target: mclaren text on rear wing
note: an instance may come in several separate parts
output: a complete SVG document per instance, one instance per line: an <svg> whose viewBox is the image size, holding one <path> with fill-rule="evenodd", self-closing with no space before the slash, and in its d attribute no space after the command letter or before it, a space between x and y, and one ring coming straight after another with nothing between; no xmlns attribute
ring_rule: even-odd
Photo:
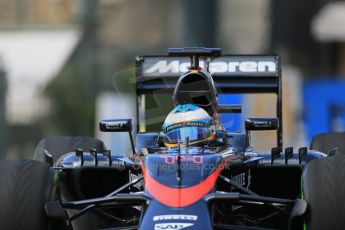
<svg viewBox="0 0 345 230"><path fill-rule="evenodd" d="M279 64L276 56L224 56L215 58L211 60L201 60L200 63L201 68L206 69L213 75L217 76L218 75L234 76L238 75L267 76L276 76L279 74L278 70ZM190 65L190 61L189 58L165 57L139 57L140 69L140 75L143 76L177 77L181 74L187 71Z"/></svg>
<svg viewBox="0 0 345 230"><path fill-rule="evenodd" d="M234 56L226 55L214 58L205 58L200 60L200 67L210 72L219 91L226 93L250 93L271 92L278 93L279 89L280 73L280 60L279 56L273 55L238 55ZM190 65L189 57L150 56L139 56L136 61L137 90L139 94L153 93L155 91L174 89L176 81L180 75L187 71Z"/></svg>

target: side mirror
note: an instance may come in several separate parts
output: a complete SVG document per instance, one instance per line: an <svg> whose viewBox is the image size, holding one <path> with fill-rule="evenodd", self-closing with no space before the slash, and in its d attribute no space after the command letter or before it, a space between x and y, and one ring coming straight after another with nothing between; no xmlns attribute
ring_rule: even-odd
<svg viewBox="0 0 345 230"><path fill-rule="evenodd" d="M132 130L132 120L130 119L113 119L109 120L101 120L99 124L99 127L101 131L106 132L131 132Z"/></svg>
<svg viewBox="0 0 345 230"><path fill-rule="evenodd" d="M246 131L267 130L277 130L279 126L279 119L277 118L247 118L245 121L245 127Z"/></svg>
<svg viewBox="0 0 345 230"><path fill-rule="evenodd" d="M132 131L132 120L130 119L113 119L109 120L101 120L99 123L99 127L101 131L106 132L128 132L131 144L131 149L132 147L133 154L136 154L134 143L134 141L131 133Z"/></svg>

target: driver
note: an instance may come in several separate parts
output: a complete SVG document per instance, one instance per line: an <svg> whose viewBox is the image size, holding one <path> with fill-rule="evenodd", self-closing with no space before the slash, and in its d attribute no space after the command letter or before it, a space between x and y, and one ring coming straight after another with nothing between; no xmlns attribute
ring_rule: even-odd
<svg viewBox="0 0 345 230"><path fill-rule="evenodd" d="M164 145L168 147L176 147L180 144L184 144L186 142L186 138L189 138L189 145L199 147L209 146L211 147L215 146L224 145L224 142L217 140L217 130L221 128L207 112L203 109L199 107L192 104L185 104L183 105L177 105L168 115L162 127L162 133Z"/></svg>

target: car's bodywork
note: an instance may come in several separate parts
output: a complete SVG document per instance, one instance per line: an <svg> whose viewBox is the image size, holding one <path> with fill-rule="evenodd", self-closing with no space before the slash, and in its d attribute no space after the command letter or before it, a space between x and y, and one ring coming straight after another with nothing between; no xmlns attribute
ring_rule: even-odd
<svg viewBox="0 0 345 230"><path fill-rule="evenodd" d="M301 190L300 178L304 165L316 158L323 158L326 154L301 148L296 152L291 148L282 149L282 103L280 59L274 55L263 56L259 55L243 56L218 56L220 51L203 49L183 49L171 51L172 56L141 56L137 58L137 77L138 111L142 113L146 93L174 93L175 104L185 102L201 103L212 116L216 116L220 112L231 112L240 110L235 106L217 105L217 91L223 93L275 93L277 97L277 116L279 123L277 127L277 146L265 153L256 153L250 146L247 133L225 132L224 145L216 147L190 147L187 142L177 148L170 148L160 145L159 133L139 133L136 138L136 145L131 156L119 156L103 150L80 150L65 155L53 165L59 176L59 201L47 203L47 214L52 216L56 215L53 210L61 208L68 211L64 218L78 230L78 224L72 224L90 212L97 215L99 229L246 229L282 229L293 228L293 218L302 216L306 208L305 203L300 200ZM105 131L131 131L130 120L103 121L101 129ZM200 59L200 68L188 69L190 62L186 56ZM261 129L269 129L269 120L262 119ZM186 90L189 84L200 84L193 90ZM184 93L196 94L180 97ZM205 98L200 99L200 92ZM138 123L142 122L138 117ZM49 152L47 158L49 162Z"/></svg>

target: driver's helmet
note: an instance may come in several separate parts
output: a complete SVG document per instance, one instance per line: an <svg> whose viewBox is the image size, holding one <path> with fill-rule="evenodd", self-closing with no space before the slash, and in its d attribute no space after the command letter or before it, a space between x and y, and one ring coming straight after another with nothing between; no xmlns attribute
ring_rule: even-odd
<svg viewBox="0 0 345 230"><path fill-rule="evenodd" d="M168 115L162 127L162 133L163 139L165 146L170 147L175 147L179 145L179 144L184 145L186 141L186 138L189 138L189 145L196 146L202 146L209 141L215 139L215 124L213 120L207 112L203 109L199 107L192 104L186 104L182 105L177 105Z"/></svg>

